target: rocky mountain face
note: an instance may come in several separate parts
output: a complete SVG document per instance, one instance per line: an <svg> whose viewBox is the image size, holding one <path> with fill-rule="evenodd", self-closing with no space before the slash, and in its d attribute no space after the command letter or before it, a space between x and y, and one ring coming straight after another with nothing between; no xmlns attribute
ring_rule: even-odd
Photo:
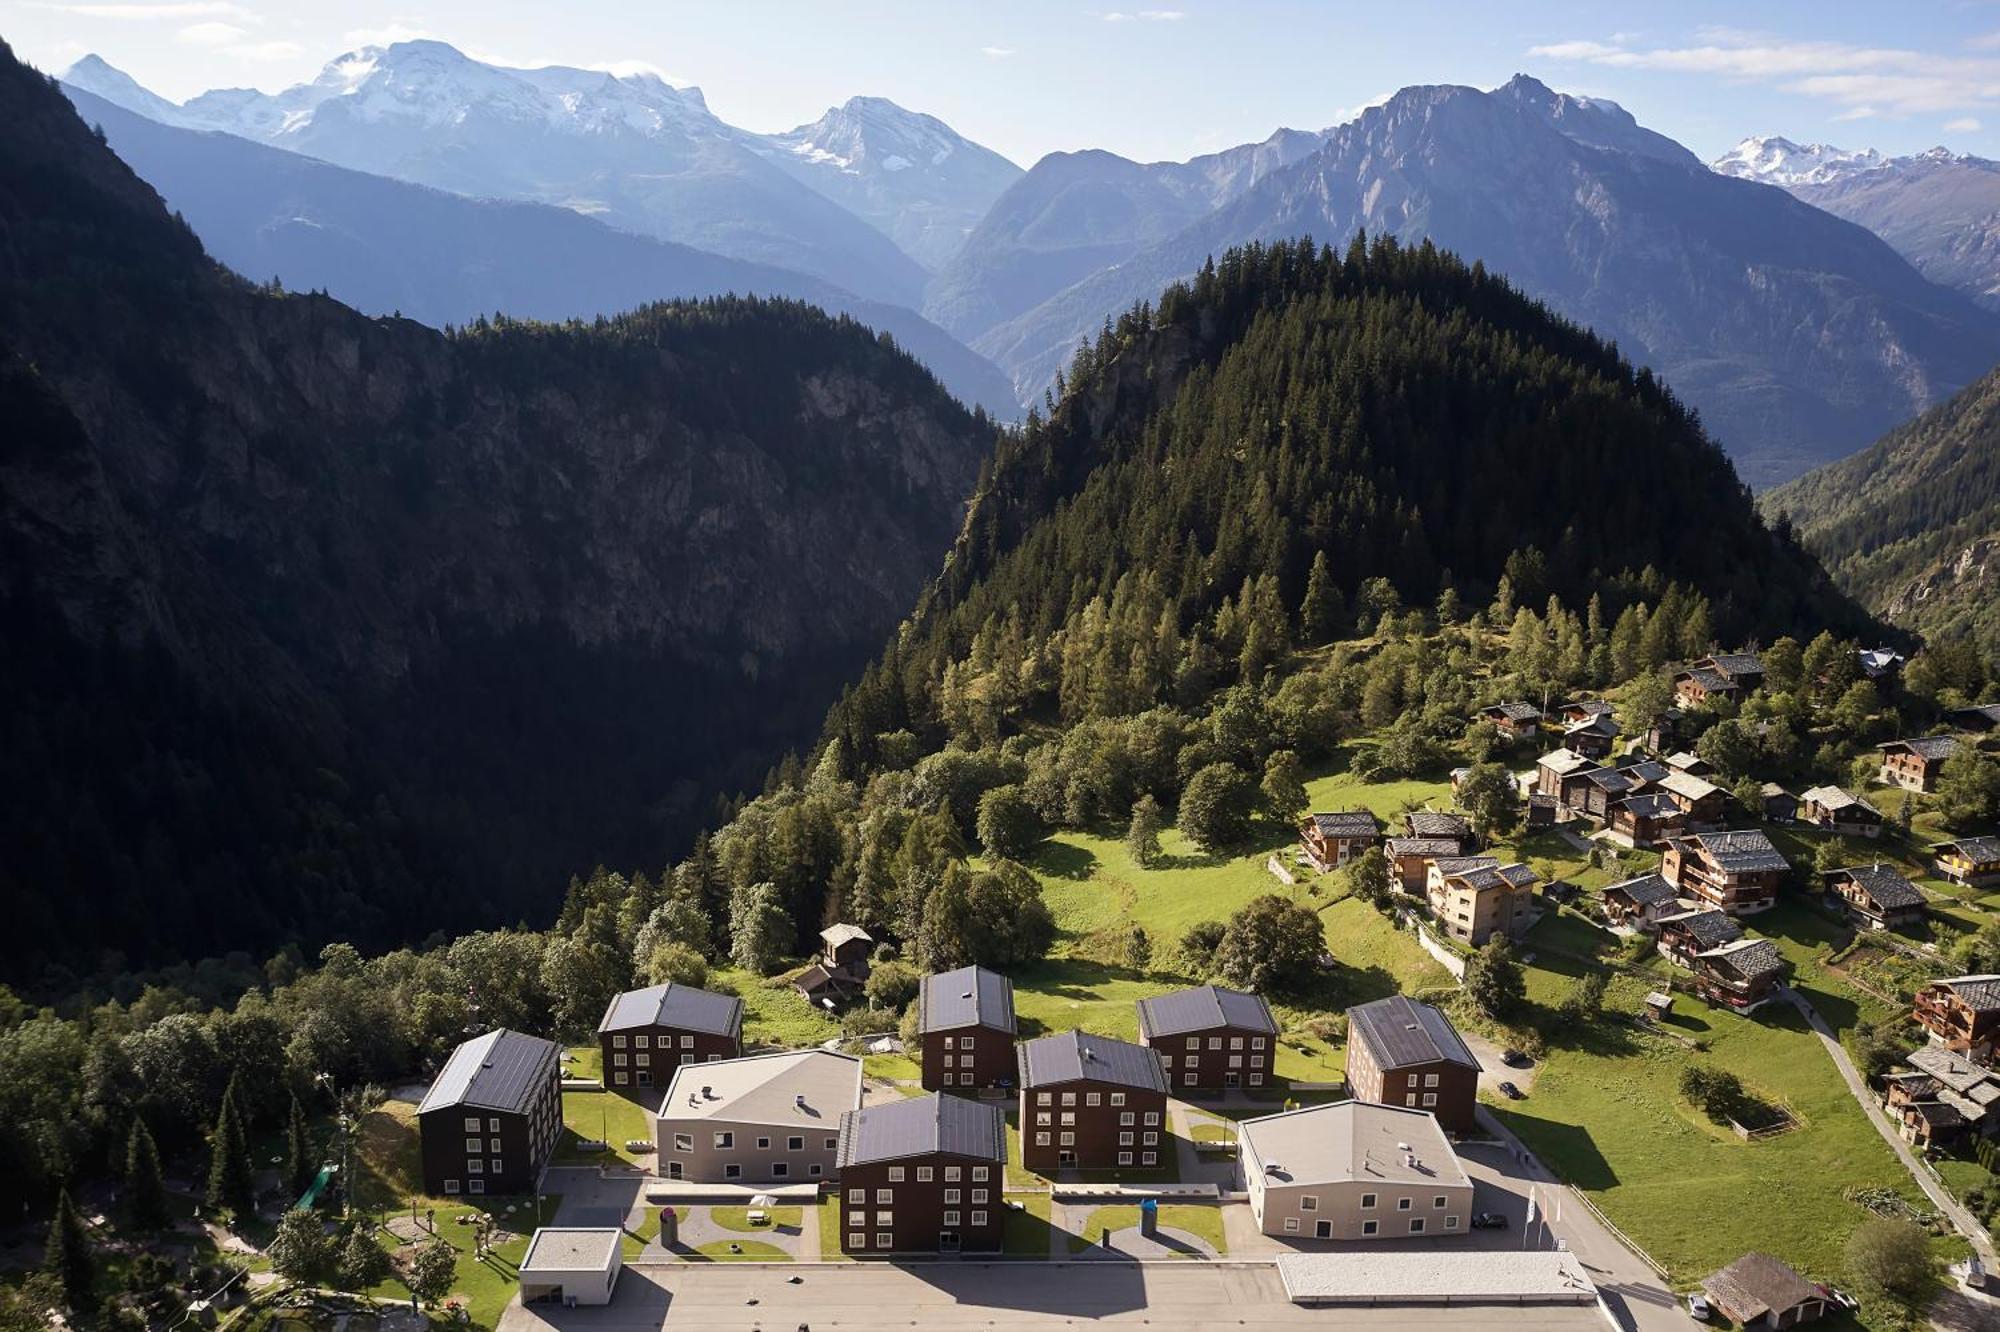
<svg viewBox="0 0 2000 1332"><path fill-rule="evenodd" d="M940 270L927 289L925 313L968 341L1019 315L1066 288L1174 234L1275 171L1316 150L1322 139L1318 134L1281 128L1267 139L1183 162L1138 163L1102 150L1048 154L993 203L967 241Z"/></svg>
<svg viewBox="0 0 2000 1332"><path fill-rule="evenodd" d="M594 857L635 865L670 855L713 793L753 782L898 620L954 533L989 435L916 363L863 330L801 305L737 300L660 306L586 327L480 323L451 337L405 319L372 319L330 299L252 288L216 266L149 188L91 134L58 90L0 49L0 463L0 607L10 648L0 672L0 899L17 931L9 975L115 952L127 963L339 935L376 944L528 913Z"/></svg>
<svg viewBox="0 0 2000 1332"><path fill-rule="evenodd" d="M698 89L674 87L647 73L626 76L564 67L514 69L484 64L439 41L415 41L353 51L331 61L314 81L268 95L248 89L211 90L173 109L167 124L222 131L362 171L472 196L561 205L627 230L742 259L808 273L866 298L914 307L920 300L925 270L884 234L773 162L764 147L710 113ZM159 119L161 98L133 96L131 80L111 77L100 62L71 82L139 114Z"/></svg>
<svg viewBox="0 0 2000 1332"><path fill-rule="evenodd" d="M959 250L994 201L1024 173L1013 162L965 138L933 116L909 111L883 97L856 97L788 133L757 138L773 162L886 234L906 253L933 271Z"/></svg>
<svg viewBox="0 0 2000 1332"><path fill-rule="evenodd" d="M1871 149L1850 151L1815 145L1802 150L1782 138L1749 139L1712 165L1716 171L1777 185L1806 202L1869 229L1891 245L1931 281L1962 292L1989 309L2000 310L2000 163L1939 147L1911 156L1888 158Z"/></svg>
<svg viewBox="0 0 2000 1332"><path fill-rule="evenodd" d="M1772 485L1858 446L1971 381L2000 359L2000 321L1955 293L1935 287L1871 233L1764 186L1719 175L1609 103L1564 97L1523 76L1492 92L1451 86L1409 88L1331 133L1317 151L1264 177L1229 203L971 339L1009 374L1026 397L1036 394L1101 323L1240 241L1307 235L1338 244L1359 230L1433 241L1506 274L1527 293L1602 334L1659 372L1693 405L1752 485Z"/></svg>
<svg viewBox="0 0 2000 1332"><path fill-rule="evenodd" d="M1845 588L1891 620L1927 635L1970 634L1992 652L2000 649L2000 371L1992 372L1943 404L1888 434L1866 450L1816 471L1763 497L1767 513L1785 514Z"/></svg>
<svg viewBox="0 0 2000 1332"><path fill-rule="evenodd" d="M1019 412L1010 384L992 364L908 308L866 300L817 278L621 231L574 211L548 205L479 200L351 170L219 132L179 128L139 115L65 82L64 89L86 122L105 131L109 145L191 225L211 255L252 280L279 279L288 289L325 292L367 314L397 313L436 327L466 323L499 310L520 318L559 320L616 314L656 300L738 294L800 299L884 331L931 369L960 400L1007 419Z"/></svg>

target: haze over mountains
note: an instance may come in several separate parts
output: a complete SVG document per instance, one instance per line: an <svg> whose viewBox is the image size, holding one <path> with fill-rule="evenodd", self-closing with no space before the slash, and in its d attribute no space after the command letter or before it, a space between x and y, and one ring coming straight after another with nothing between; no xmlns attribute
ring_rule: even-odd
<svg viewBox="0 0 2000 1332"><path fill-rule="evenodd" d="M857 97L787 134L758 134L725 124L694 91L647 76L562 68L515 70L480 63L437 41L356 50L329 63L315 81L274 94L222 89L175 106L92 57L72 68L67 81L139 115L177 128L219 131L357 170L470 196L564 207L624 230L811 277L867 301L917 310L1000 369L1017 405L1037 402L1085 335L1232 245L1308 234L1338 246L1358 229L1435 242L1483 263L1663 374L1702 417L1752 485L1772 485L1855 449L1981 376L2000 355L2000 314L1979 308L1988 241L1940 228L1898 188L1839 184L1879 174L1868 154L1775 153L1797 177L1708 167L1610 102L1562 95L1525 76L1489 92L1458 86L1412 87L1332 130L1280 129L1265 140L1179 163L1137 163L1100 150L1052 154L1025 172L937 120L874 97ZM271 187L252 190L258 204L223 204L157 140L143 169L228 261L311 270ZM996 394L971 357L944 348L912 318L839 304L905 340L975 401ZM457 293L410 304L427 311L510 294L505 281L468 282L459 264ZM1984 174L1958 159L1942 192L1969 199ZM615 274L607 231L582 267ZM608 280L572 304L579 312L620 293ZM689 282L733 281L679 256ZM1839 190L1846 202L1805 208L1795 196ZM362 248L393 249L393 221ZM628 304L666 293L635 289Z"/></svg>

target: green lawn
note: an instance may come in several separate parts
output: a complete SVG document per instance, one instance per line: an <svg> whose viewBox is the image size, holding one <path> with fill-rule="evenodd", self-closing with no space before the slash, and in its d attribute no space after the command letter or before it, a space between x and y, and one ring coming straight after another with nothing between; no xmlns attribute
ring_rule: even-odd
<svg viewBox="0 0 2000 1332"><path fill-rule="evenodd" d="M837 1021L813 1006L789 984L777 978L760 977L735 968L718 968L711 971L709 988L736 994L745 1001L743 1040L746 1047L779 1047L793 1049L813 1047L842 1035Z"/></svg>
<svg viewBox="0 0 2000 1332"><path fill-rule="evenodd" d="M802 1224L802 1207L786 1205L763 1209L770 1219L760 1224L753 1224L748 1217L749 1207L713 1207L709 1209L709 1217L718 1226L733 1231L752 1233L764 1232L779 1227L799 1228Z"/></svg>
<svg viewBox="0 0 2000 1332"><path fill-rule="evenodd" d="M651 1118L637 1102L619 1093L605 1091L563 1092L563 1114L566 1131L556 1147L555 1161L559 1164L595 1164L614 1159L643 1167L649 1167L654 1154L627 1150L628 1140L653 1141L654 1130ZM610 1152L586 1152L579 1149L582 1141L606 1141Z"/></svg>
<svg viewBox="0 0 2000 1332"><path fill-rule="evenodd" d="M1320 812L1365 808L1391 826L1392 834L1402 832L1401 816L1407 810L1431 807L1442 809L1454 808L1449 782L1404 779L1366 784L1350 772L1337 771L1307 782L1308 808Z"/></svg>
<svg viewBox="0 0 2000 1332"><path fill-rule="evenodd" d="M1159 1207L1159 1222L1162 1227L1186 1231L1209 1243L1219 1256L1227 1256L1227 1247L1220 1208L1215 1206L1188 1204L1164 1204ZM1140 1208L1134 1204L1094 1208L1086 1217L1080 1234L1069 1235L1067 1242L1070 1254L1079 1254L1093 1247L1106 1228L1114 1232L1139 1225ZM1206 1256L1192 1253L1177 1253L1176 1257L1195 1258Z"/></svg>
<svg viewBox="0 0 2000 1332"><path fill-rule="evenodd" d="M595 1043L569 1047L565 1051L570 1057L570 1061L565 1067L565 1077L602 1080L602 1049Z"/></svg>
<svg viewBox="0 0 2000 1332"><path fill-rule="evenodd" d="M837 1192L828 1192L817 1205L817 1219L820 1257L824 1261L851 1261L841 1249L841 1223L840 1199Z"/></svg>
<svg viewBox="0 0 2000 1332"><path fill-rule="evenodd" d="M918 1082L921 1078L921 1067L917 1060L905 1054L869 1055L864 1056L864 1071L867 1077L881 1080Z"/></svg>
<svg viewBox="0 0 2000 1332"><path fill-rule="evenodd" d="M793 1262L793 1256L777 1246L761 1241L746 1239L738 1241L714 1241L700 1245L695 1251L696 1257L690 1257L687 1261L748 1262Z"/></svg>

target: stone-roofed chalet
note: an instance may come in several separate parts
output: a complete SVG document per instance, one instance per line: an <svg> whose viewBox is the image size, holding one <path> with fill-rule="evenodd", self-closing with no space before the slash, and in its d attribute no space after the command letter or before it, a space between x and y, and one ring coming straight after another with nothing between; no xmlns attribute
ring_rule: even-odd
<svg viewBox="0 0 2000 1332"><path fill-rule="evenodd" d="M1763 831L1754 829L1694 834L1667 840L1660 873L1685 897L1735 915L1759 912L1775 905L1779 889L1789 870L1789 864Z"/></svg>
<svg viewBox="0 0 2000 1332"><path fill-rule="evenodd" d="M1839 898L1849 917L1865 929L1905 929L1921 924L1925 918L1925 898L1918 888L1892 867L1877 864L1847 867L1827 872L1822 877L1828 892Z"/></svg>
<svg viewBox="0 0 2000 1332"><path fill-rule="evenodd" d="M1932 1043L1982 1064L1992 1064L1996 1038L2000 1038L2000 975L1974 974L1931 981L1920 987L1914 996L1913 1017L1925 1028Z"/></svg>
<svg viewBox="0 0 2000 1332"><path fill-rule="evenodd" d="M1960 742L1953 736L1931 736L1893 740L1876 746L1883 756L1878 778L1884 783L1919 792L1933 791L1944 762L1959 750Z"/></svg>
<svg viewBox="0 0 2000 1332"><path fill-rule="evenodd" d="M1314 867L1322 872L1341 867L1380 840L1379 826L1374 814L1364 808L1347 811L1317 812L1309 814L1301 827L1301 848Z"/></svg>

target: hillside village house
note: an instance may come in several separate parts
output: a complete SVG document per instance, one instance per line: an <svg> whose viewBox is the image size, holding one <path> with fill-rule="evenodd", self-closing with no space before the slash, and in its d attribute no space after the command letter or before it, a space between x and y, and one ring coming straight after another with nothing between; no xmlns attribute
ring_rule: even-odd
<svg viewBox="0 0 2000 1332"><path fill-rule="evenodd" d="M1158 1054L1144 1046L1072 1029L1019 1045L1019 1125L1023 1166L1044 1174L1065 1169L1101 1170L1125 1167L1156 1168L1172 1145L1167 1141L1165 1119L1168 1086Z"/></svg>
<svg viewBox="0 0 2000 1332"><path fill-rule="evenodd" d="M609 1003L598 1029L605 1089L624 1092L664 1085L678 1065L737 1057L741 1052L741 1032L744 1004L739 997L715 994L689 986L669 983L621 993Z"/></svg>
<svg viewBox="0 0 2000 1332"><path fill-rule="evenodd" d="M1641 737L1645 749L1653 753L1660 754L1676 749L1681 742L1685 713L1679 707L1669 707L1649 724Z"/></svg>
<svg viewBox="0 0 2000 1332"><path fill-rule="evenodd" d="M1469 1230L1474 1187L1433 1116L1396 1106L1347 1101L1299 1109L1239 1122L1236 1134L1251 1210L1261 1233L1272 1236L1347 1241L1461 1234Z"/></svg>
<svg viewBox="0 0 2000 1332"><path fill-rule="evenodd" d="M1439 883L1428 891L1428 901L1439 927L1452 937L1478 948L1496 933L1516 939L1530 927L1534 913L1534 889L1540 877L1526 864L1514 863L1441 874Z"/></svg>
<svg viewBox="0 0 2000 1332"><path fill-rule="evenodd" d="M1591 722L1601 717L1610 717L1615 713L1611 704L1603 700L1581 699L1566 702L1558 706L1552 714L1552 719L1565 727Z"/></svg>
<svg viewBox="0 0 2000 1332"><path fill-rule="evenodd" d="M841 996L852 993L865 981L870 970L869 957L873 944L871 936L862 928L853 924L837 923L821 931L822 946L819 956L794 979L793 986L808 1000L831 1010Z"/></svg>
<svg viewBox="0 0 2000 1332"><path fill-rule="evenodd" d="M1727 944L1742 937L1742 930L1730 916L1712 908L1663 913L1656 921L1657 951L1676 965L1691 969L1698 954Z"/></svg>
<svg viewBox="0 0 2000 1332"><path fill-rule="evenodd" d="M1907 1070L1889 1073L1884 1079L1884 1106L1905 1140L1920 1147L1943 1146L1966 1137L1990 1137L2000 1132L2000 1075L1942 1047L1926 1045L1906 1055Z"/></svg>
<svg viewBox="0 0 2000 1332"><path fill-rule="evenodd" d="M1376 843L1381 838L1375 815L1364 809L1309 814L1301 829L1301 846L1311 864L1321 872L1341 867Z"/></svg>
<svg viewBox="0 0 2000 1332"><path fill-rule="evenodd" d="M1537 761L1535 791L1562 801L1565 781L1574 775L1601 766L1597 761L1563 747L1544 755Z"/></svg>
<svg viewBox="0 0 2000 1332"><path fill-rule="evenodd" d="M1931 1043L1983 1064L1992 1064L1996 1040L2000 1035L2000 975L1980 974L1936 980L1922 985L1914 996L1913 1017L1926 1031Z"/></svg>
<svg viewBox="0 0 2000 1332"><path fill-rule="evenodd" d="M1602 759L1609 756L1622 730L1611 716L1605 714L1566 726L1564 733L1564 747L1576 753L1595 758Z"/></svg>
<svg viewBox="0 0 2000 1332"><path fill-rule="evenodd" d="M1404 816L1405 833L1408 837L1429 840L1449 840L1456 843L1455 855L1471 849L1475 841L1472 825L1468 816L1453 812L1429 810L1408 811Z"/></svg>
<svg viewBox="0 0 2000 1332"><path fill-rule="evenodd" d="M1741 938L1694 955L1692 968L1696 992L1709 1002L1743 1012L1752 1010L1774 996L1784 980L1788 965L1773 943L1764 938Z"/></svg>
<svg viewBox="0 0 2000 1332"><path fill-rule="evenodd" d="M1668 839L1687 832L1687 816L1670 796L1662 792L1646 792L1626 797L1611 804L1607 826L1610 840L1635 849L1656 849Z"/></svg>
<svg viewBox="0 0 2000 1332"><path fill-rule="evenodd" d="M1680 809L1690 827L1706 827L1720 823L1726 816L1727 795L1722 788L1696 773L1683 769L1674 769L1655 784L1656 792L1668 796Z"/></svg>
<svg viewBox="0 0 2000 1332"><path fill-rule="evenodd" d="M1769 822L1788 823L1796 821L1800 812L1800 797L1792 795L1783 785L1775 782L1764 782L1759 785L1758 800L1763 817Z"/></svg>
<svg viewBox="0 0 2000 1332"><path fill-rule="evenodd" d="M982 967L969 966L924 977L917 999L922 1087L929 1091L1011 1086L1016 1072L1015 1049L1017 1030L1011 979Z"/></svg>
<svg viewBox="0 0 2000 1332"><path fill-rule="evenodd" d="M1526 827L1530 831L1552 827L1556 822L1560 804L1556 797L1536 791L1528 795L1526 805Z"/></svg>
<svg viewBox="0 0 2000 1332"><path fill-rule="evenodd" d="M1534 735L1538 732L1542 716L1540 709L1533 704L1517 701L1492 705L1480 710L1477 717L1492 723L1503 735L1516 739Z"/></svg>
<svg viewBox="0 0 2000 1332"><path fill-rule="evenodd" d="M1615 759L1615 766L1633 781L1637 790L1646 791L1654 787L1674 771L1663 760L1641 753L1629 753Z"/></svg>
<svg viewBox="0 0 2000 1332"><path fill-rule="evenodd" d="M1650 933L1662 916L1680 913L1676 890L1658 872L1644 875L1606 886L1602 893L1602 903L1606 914L1613 924Z"/></svg>
<svg viewBox="0 0 2000 1332"><path fill-rule="evenodd" d="M2000 886L2000 836L1981 836L1941 842L1929 847L1938 875L1952 882L1974 888Z"/></svg>
<svg viewBox="0 0 2000 1332"><path fill-rule="evenodd" d="M1685 897L1710 905L1732 915L1749 914L1775 906L1778 890L1791 867L1761 829L1695 834L1667 841L1660 872Z"/></svg>
<svg viewBox="0 0 2000 1332"><path fill-rule="evenodd" d="M1739 702L1762 684L1764 674L1759 657L1750 653L1736 653L1702 658L1674 676L1676 701L1681 707L1691 709L1703 706L1714 698Z"/></svg>
<svg viewBox="0 0 2000 1332"><path fill-rule="evenodd" d="M1661 760L1665 765L1672 769L1698 776L1706 776L1712 772L1712 766L1691 751L1679 750L1668 754Z"/></svg>
<svg viewBox="0 0 2000 1332"><path fill-rule="evenodd" d="M1006 1136L1001 1105L934 1093L919 1097L892 1099L842 1114L836 1168L840 1182L842 1252L852 1257L923 1253L997 1252L1002 1246Z"/></svg>
<svg viewBox="0 0 2000 1332"><path fill-rule="evenodd" d="M430 1196L523 1194L534 1191L562 1130L560 1048L552 1041L500 1028L461 1043L449 1057L417 1107L424 1190Z"/></svg>
<svg viewBox="0 0 2000 1332"><path fill-rule="evenodd" d="M1839 899L1849 917L1857 924L1870 929L1908 929L1922 924L1925 918L1925 898L1918 888L1893 868L1877 863L1872 865L1842 868L1827 872L1822 877L1828 892Z"/></svg>
<svg viewBox="0 0 2000 1332"><path fill-rule="evenodd" d="M657 1170L668 1179L705 1183L806 1184L830 1177L835 1169L841 1115L862 1105L862 1061L852 1056L815 1049L766 1053L711 1063L683 1065L675 1072L657 1119Z"/></svg>
<svg viewBox="0 0 2000 1332"><path fill-rule="evenodd" d="M1168 992L1137 1001L1138 1030L1142 1044L1157 1053L1169 1086L1176 1089L1219 1089L1264 1086L1269 1081L1279 1026L1265 1000L1258 995L1210 985Z"/></svg>
<svg viewBox="0 0 2000 1332"><path fill-rule="evenodd" d="M1462 847L1456 839L1393 837L1384 842L1384 850L1394 883L1401 891L1418 897L1424 894L1429 867L1438 860L1457 858Z"/></svg>
<svg viewBox="0 0 2000 1332"><path fill-rule="evenodd" d="M1797 816L1802 822L1842 835L1874 838L1880 836L1884 820L1880 811L1867 802L1837 786L1819 786L1807 789L1799 797Z"/></svg>
<svg viewBox="0 0 2000 1332"><path fill-rule="evenodd" d="M1400 994L1348 1009L1348 1041L1344 1071L1350 1095L1358 1100L1392 1105L1433 1114L1446 1131L1463 1134L1474 1131L1479 1064L1442 1010Z"/></svg>
<svg viewBox="0 0 2000 1332"><path fill-rule="evenodd" d="M1958 751L1959 742L1951 736L1932 736L1894 740L1877 746L1882 755L1879 778L1883 783L1918 792L1934 791L1942 763Z"/></svg>
<svg viewBox="0 0 2000 1332"><path fill-rule="evenodd" d="M1964 731L1976 733L1990 732L2000 728L2000 703L1993 703L1963 707L1952 710L1946 714L1949 723Z"/></svg>
<svg viewBox="0 0 2000 1332"><path fill-rule="evenodd" d="M1575 774L1563 781L1563 800L1572 813L1599 825L1608 824L1614 806L1634 792L1636 784L1625 772L1613 767L1596 767Z"/></svg>
<svg viewBox="0 0 2000 1332"><path fill-rule="evenodd" d="M1906 660L1904 656L1890 648L1858 649L1857 659L1864 677L1872 680L1893 679L1900 671Z"/></svg>
<svg viewBox="0 0 2000 1332"><path fill-rule="evenodd" d="M1500 863L1496 856L1482 853L1473 855L1440 857L1431 860L1424 879L1424 890L1426 895L1440 891L1446 879L1450 876L1498 867Z"/></svg>
<svg viewBox="0 0 2000 1332"><path fill-rule="evenodd" d="M1774 1329L1790 1327L1822 1317L1827 1311L1827 1299L1819 1287L1807 1281L1785 1263L1769 1254L1749 1253L1702 1281L1703 1289L1716 1308L1737 1324L1750 1329Z"/></svg>

